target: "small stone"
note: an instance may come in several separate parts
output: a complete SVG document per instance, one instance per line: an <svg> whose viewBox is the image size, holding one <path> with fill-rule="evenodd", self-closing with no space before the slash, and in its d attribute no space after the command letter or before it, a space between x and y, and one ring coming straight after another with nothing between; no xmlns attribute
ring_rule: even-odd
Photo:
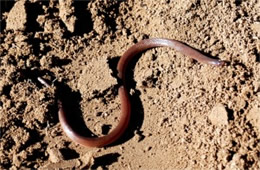
<svg viewBox="0 0 260 170"><path fill-rule="evenodd" d="M38 15L37 20L36 18L37 22L41 25L39 26L43 26L45 21L45 16L43 15Z"/></svg>
<svg viewBox="0 0 260 170"><path fill-rule="evenodd" d="M59 150L54 148L47 148L47 152L49 153L49 159L52 163L56 163L60 161L61 160L63 160L63 157Z"/></svg>
<svg viewBox="0 0 260 170"><path fill-rule="evenodd" d="M201 158L202 159L206 159L206 155L202 155Z"/></svg>
<svg viewBox="0 0 260 170"><path fill-rule="evenodd" d="M227 125L228 123L228 113L224 105L222 104L218 104L214 106L209 116L208 116L209 118L212 123L213 124L217 126Z"/></svg>
<svg viewBox="0 0 260 170"><path fill-rule="evenodd" d="M251 27L252 29L260 35L260 22L256 22L252 24Z"/></svg>
<svg viewBox="0 0 260 170"><path fill-rule="evenodd" d="M100 166L96 169L98 170L102 170L104 169Z"/></svg>
<svg viewBox="0 0 260 170"><path fill-rule="evenodd" d="M253 84L254 88L254 92L260 92L260 80L258 81L254 81Z"/></svg>
<svg viewBox="0 0 260 170"><path fill-rule="evenodd" d="M87 153L81 157L82 164L81 167L84 168L90 168L94 163L94 158L92 153Z"/></svg>

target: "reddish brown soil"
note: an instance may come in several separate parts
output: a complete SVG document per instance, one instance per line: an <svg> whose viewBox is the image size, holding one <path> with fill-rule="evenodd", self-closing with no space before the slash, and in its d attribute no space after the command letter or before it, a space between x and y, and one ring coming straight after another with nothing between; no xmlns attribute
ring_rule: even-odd
<svg viewBox="0 0 260 170"><path fill-rule="evenodd" d="M62 1L20 0L16 2L1 0L0 72L0 169L40 168L45 169L60 168L127 169L260 169L260 1L220 0L153 0L105 1L101 0L85 1ZM224 67L216 67L200 64L169 48L155 48L143 53L132 65L133 72L129 72L129 84L131 88L132 116L130 127L122 138L112 146L103 148L87 148L73 142L63 133L57 115L57 89L62 85L65 93L70 100L76 118L82 122L77 125L80 130L85 125L97 135L104 135L117 125L120 112L120 102L117 94L118 82L116 76L116 65L120 56L133 44L143 39L158 37L177 39L203 52L207 55L229 61L229 65ZM46 88L37 81L38 75L53 83L52 88Z"/></svg>

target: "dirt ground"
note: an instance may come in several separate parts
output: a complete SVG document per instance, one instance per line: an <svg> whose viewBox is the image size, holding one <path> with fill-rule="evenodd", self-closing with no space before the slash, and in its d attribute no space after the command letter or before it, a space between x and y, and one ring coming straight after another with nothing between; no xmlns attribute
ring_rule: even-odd
<svg viewBox="0 0 260 170"><path fill-rule="evenodd" d="M1 2L0 69L0 169L38 168L43 169L81 169L220 169L260 169L260 0L255 0L152 0L101 0L83 1L61 0L57 1L29 0L9 1L3 0ZM199 63L169 48L154 48L143 53L130 65L128 81L130 88L132 107L132 115L130 125L123 137L111 146L102 148L87 148L73 142L62 131L57 114L57 84L62 84L70 102L75 119L81 120L78 126L79 130L86 126L96 135L105 135L117 125L120 113L120 101L118 97L118 80L116 76L116 66L120 57L130 46L143 39L156 37L169 38L179 40L212 57L228 61L229 65L222 67L215 67ZM36 80L39 76L54 84L49 89Z"/></svg>

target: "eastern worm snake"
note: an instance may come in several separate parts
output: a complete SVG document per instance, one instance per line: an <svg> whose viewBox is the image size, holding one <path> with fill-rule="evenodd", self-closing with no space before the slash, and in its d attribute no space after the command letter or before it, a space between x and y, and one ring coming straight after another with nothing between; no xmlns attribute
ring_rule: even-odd
<svg viewBox="0 0 260 170"><path fill-rule="evenodd" d="M59 120L63 129L66 134L71 140L84 146L91 147L102 147L110 144L116 141L125 131L128 126L130 119L131 109L131 105L128 92L126 88L126 79L125 74L129 63L133 58L135 56L139 53L151 48L164 46L165 47L169 47L175 49L175 50L196 60L199 62L216 66L221 66L225 65L225 62L217 59L213 59L206 56L202 54L196 50L176 40L160 38L154 38L152 39L147 39L143 40L132 46L126 51L120 59L117 66L118 73L118 77L123 80L123 85L119 89L119 95L121 103L121 114L119 122L117 126L107 135L99 137L94 137L94 138L82 136L73 129L70 125L63 106L61 100L58 100L58 110ZM46 86L51 86L45 82L42 78L37 78L41 83Z"/></svg>

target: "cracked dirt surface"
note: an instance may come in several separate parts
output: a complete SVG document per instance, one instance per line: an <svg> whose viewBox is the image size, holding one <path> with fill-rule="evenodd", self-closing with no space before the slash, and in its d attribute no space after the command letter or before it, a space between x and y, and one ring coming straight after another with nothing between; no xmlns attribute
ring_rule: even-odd
<svg viewBox="0 0 260 170"><path fill-rule="evenodd" d="M222 0L161 0L157 1L143 0L110 1L106 0L79 1L65 0L54 1L30 0L20 0L16 1L1 1L0 68L0 169L38 168L43 169L77 169L81 168L100 169L244 169L260 169L260 0L245 1L235 0L228 1ZM86 148L71 141L62 131L57 115L57 85L62 85L65 96L70 100L72 111L78 123L78 129L85 133L86 127L97 135L105 135L117 125L120 112L120 102L117 94L118 82L116 75L116 66L120 56L133 44L143 39L154 37L172 38L183 42L201 51L207 55L229 61L229 65L224 67L214 67L198 63L169 48L155 48L142 53L132 64L129 74L129 82L132 106L131 124L124 136L112 146L101 148ZM37 81L39 75L54 85L47 89Z"/></svg>

